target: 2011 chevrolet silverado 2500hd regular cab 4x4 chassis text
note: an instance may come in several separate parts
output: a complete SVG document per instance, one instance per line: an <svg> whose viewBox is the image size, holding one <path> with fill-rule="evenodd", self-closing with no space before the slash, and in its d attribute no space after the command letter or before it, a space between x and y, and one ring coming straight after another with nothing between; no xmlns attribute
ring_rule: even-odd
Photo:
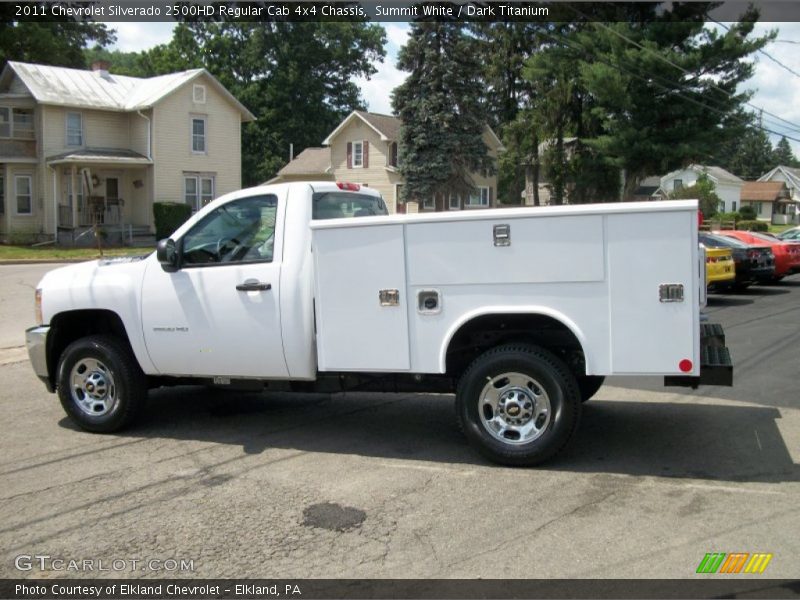
<svg viewBox="0 0 800 600"><path fill-rule="evenodd" d="M470 443L491 460L508 465L532 465L552 457L565 447L577 428L582 403L595 393L606 375L660 375L674 385L732 384L732 368L721 327L699 322L705 291L703 250L698 245L697 202L675 201L500 209L389 216L378 193L355 184L303 183L258 186L223 196L203 208L146 258L87 262L54 270L45 276L36 290L38 326L27 331L27 343L34 370L75 422L88 431L111 432L130 424L145 404L148 388L179 383L253 386L298 392L347 390L455 392L458 419Z"/></svg>

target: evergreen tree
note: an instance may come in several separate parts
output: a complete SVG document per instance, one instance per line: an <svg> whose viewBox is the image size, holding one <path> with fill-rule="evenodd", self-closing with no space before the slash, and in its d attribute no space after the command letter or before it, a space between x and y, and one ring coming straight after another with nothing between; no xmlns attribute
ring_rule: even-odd
<svg viewBox="0 0 800 600"><path fill-rule="evenodd" d="M482 137L487 118L481 107L480 67L475 39L465 33L463 25L451 22L417 22L412 24L409 40L399 53L398 67L410 73L405 82L394 90L392 97L393 109L402 121L400 133L400 170L406 182L402 189L403 200L421 201L438 193L471 194L475 188L469 173L491 169L492 164Z"/></svg>
<svg viewBox="0 0 800 600"><path fill-rule="evenodd" d="M746 180L755 180L775 166L773 149L769 140L767 133L760 129L751 127L740 137L736 141L734 154L726 168L736 175Z"/></svg>
<svg viewBox="0 0 800 600"><path fill-rule="evenodd" d="M593 100L592 113L601 122L601 131L583 140L609 163L625 173L625 196L629 197L642 178L653 173L664 173L690 162L706 163L730 137L739 134L733 126L741 121L741 109L751 94L740 90L740 84L752 75L754 65L745 59L764 46L775 34L757 38L750 36L759 13L751 8L729 31L721 33L704 26L709 3L674 3L668 11L655 4L637 6L652 13L640 21L592 22L562 42L581 57L573 63L576 76Z"/></svg>
<svg viewBox="0 0 800 600"><path fill-rule="evenodd" d="M784 135L777 144L773 152L772 158L773 166L779 166L800 167L800 163L795 156L789 143L786 137Z"/></svg>

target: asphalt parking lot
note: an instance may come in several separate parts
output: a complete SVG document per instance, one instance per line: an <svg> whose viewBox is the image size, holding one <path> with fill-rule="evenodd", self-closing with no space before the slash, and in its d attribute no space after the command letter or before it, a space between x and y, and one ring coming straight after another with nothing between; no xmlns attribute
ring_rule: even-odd
<svg viewBox="0 0 800 600"><path fill-rule="evenodd" d="M454 423L451 396L358 394L296 396L223 392L188 387L153 392L145 421L123 434L101 436L81 432L67 421L54 395L47 394L27 363L8 358L0 367L0 407L5 425L0 445L0 577L81 577L100 573L15 568L15 557L38 555L78 560L191 560L191 569L176 572L138 567L101 575L127 577L212 577L593 578L598 577L691 578L706 552L768 552L774 555L763 577L798 577L800 464L800 275L771 287L755 287L740 295L711 295L707 313L725 327L736 367L734 388L706 388L695 391L661 387L659 380L612 378L586 407L576 443L557 460L540 469L511 469L489 465L469 448ZM0 267L0 293L5 311L0 327L14 346L13 328L23 329L32 319L31 301L10 288L31 290L44 267Z"/></svg>

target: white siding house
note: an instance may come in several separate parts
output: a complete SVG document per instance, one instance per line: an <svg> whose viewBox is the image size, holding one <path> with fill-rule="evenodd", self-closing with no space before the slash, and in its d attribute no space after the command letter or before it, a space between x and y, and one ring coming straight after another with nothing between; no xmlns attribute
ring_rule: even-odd
<svg viewBox="0 0 800 600"><path fill-rule="evenodd" d="M0 76L0 238L25 240L58 237L63 241L81 239L81 233L96 224L120 235L135 228L146 233L153 230L153 203L160 201L186 202L197 208L214 197L241 187L241 124L255 117L203 68L144 79L109 74L107 63L97 62L90 71L10 61Z"/></svg>
<svg viewBox="0 0 800 600"><path fill-rule="evenodd" d="M723 205L721 208L722 212L735 212L740 206L740 193L745 181L735 175L720 167L714 166L690 165L684 168L674 171L662 177L660 181L659 192L665 196L667 196L677 189L693 186L701 174L705 173L714 185L716 194L720 197Z"/></svg>

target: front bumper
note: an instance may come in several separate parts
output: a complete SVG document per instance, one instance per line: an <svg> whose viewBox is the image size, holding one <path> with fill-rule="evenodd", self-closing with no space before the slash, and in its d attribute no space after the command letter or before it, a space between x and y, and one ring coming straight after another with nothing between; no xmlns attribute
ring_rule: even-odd
<svg viewBox="0 0 800 600"><path fill-rule="evenodd" d="M49 326L37 326L26 330L26 345L30 361L34 371L37 376L45 385L49 392L54 392L54 387L52 381L49 375L47 364L47 338L49 331Z"/></svg>

